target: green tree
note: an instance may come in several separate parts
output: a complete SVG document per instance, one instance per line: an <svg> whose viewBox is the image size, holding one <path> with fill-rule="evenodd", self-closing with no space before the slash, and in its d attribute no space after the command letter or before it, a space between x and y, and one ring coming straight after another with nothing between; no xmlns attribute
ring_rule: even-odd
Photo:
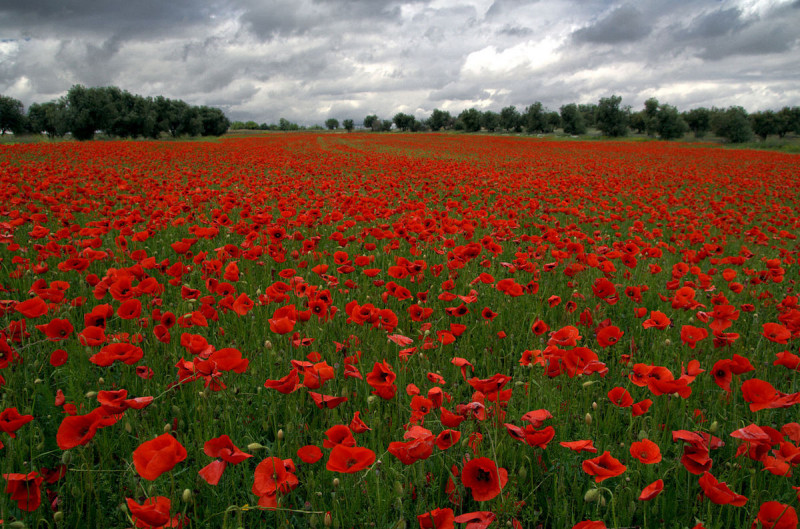
<svg viewBox="0 0 800 529"><path fill-rule="evenodd" d="M657 131L657 116L660 109L660 104L656 98L650 98L644 102L643 121L644 119L645 132L650 136L654 136Z"/></svg>
<svg viewBox="0 0 800 529"><path fill-rule="evenodd" d="M688 126L681 116L676 107L667 104L660 105L655 116L655 124L654 129L658 134L661 139L668 140L681 138L688 129Z"/></svg>
<svg viewBox="0 0 800 529"><path fill-rule="evenodd" d="M473 107L462 111L456 120L461 123L464 130L468 132L478 132L481 128L481 112Z"/></svg>
<svg viewBox="0 0 800 529"><path fill-rule="evenodd" d="M198 107L199 116L202 124L202 128L201 135L206 136L220 136L226 133L230 126L230 122L221 109L205 106Z"/></svg>
<svg viewBox="0 0 800 529"><path fill-rule="evenodd" d="M733 106L724 111L720 110L712 111L711 126L714 133L732 143L742 143L751 140L753 133L748 114L742 107L737 106Z"/></svg>
<svg viewBox="0 0 800 529"><path fill-rule="evenodd" d="M380 126L379 130L385 132L391 131L393 122L390 120L383 120L381 121L380 122Z"/></svg>
<svg viewBox="0 0 800 529"><path fill-rule="evenodd" d="M522 120L521 115L515 106L508 106L500 110L500 127L507 131L522 132Z"/></svg>
<svg viewBox="0 0 800 529"><path fill-rule="evenodd" d="M428 125L432 131L437 131L443 129L451 128L453 124L453 118L449 112L438 109L434 109L428 121Z"/></svg>
<svg viewBox="0 0 800 529"><path fill-rule="evenodd" d="M0 135L5 135L8 130L17 134L24 131L26 127L26 117L23 111L24 106L22 102L9 96L0 95Z"/></svg>
<svg viewBox="0 0 800 529"><path fill-rule="evenodd" d="M622 98L614 95L608 98L601 98L597 106L596 117L596 125L603 135L611 137L618 137L627 135L628 113L620 105Z"/></svg>
<svg viewBox="0 0 800 529"><path fill-rule="evenodd" d="M560 115L563 129L566 134L575 135L585 134L587 129L583 115L575 103L571 103L560 107Z"/></svg>
<svg viewBox="0 0 800 529"><path fill-rule="evenodd" d="M546 132L550 133L561 126L561 119L559 113L554 111L547 111L546 114L546 121L547 127Z"/></svg>
<svg viewBox="0 0 800 529"><path fill-rule="evenodd" d="M377 115L367 115L363 121L363 125L365 129L369 129L375 131L379 130L381 126L381 122Z"/></svg>
<svg viewBox="0 0 800 529"><path fill-rule="evenodd" d="M779 130L779 121L776 115L776 113L771 110L767 110L754 113L750 115L751 125L753 132L764 140L771 134L778 134Z"/></svg>
<svg viewBox="0 0 800 529"><path fill-rule="evenodd" d="M68 126L65 101L63 99L40 104L36 102L30 106L28 112L28 118L29 126L32 132L39 133L44 132L50 137L62 137L69 131Z"/></svg>
<svg viewBox="0 0 800 529"><path fill-rule="evenodd" d="M350 119L344 119L342 123L343 128L348 132L351 132L354 128L355 127L354 120Z"/></svg>
<svg viewBox="0 0 800 529"><path fill-rule="evenodd" d="M500 121L500 115L497 113L490 110L482 112L481 121L481 126L490 132L494 132L499 127Z"/></svg>
<svg viewBox="0 0 800 529"><path fill-rule="evenodd" d="M413 128L416 121L416 119L413 115L401 113L396 114L393 118L393 122L398 129L403 131L407 131Z"/></svg>
<svg viewBox="0 0 800 529"><path fill-rule="evenodd" d="M117 118L117 110L109 92L104 88L87 88L80 85L73 85L66 94L67 114L70 131L75 138L82 141L92 139L96 131L108 132L111 125Z"/></svg>
<svg viewBox="0 0 800 529"><path fill-rule="evenodd" d="M325 121L325 125L328 130L334 130L339 128L339 122L336 118L330 118Z"/></svg>
<svg viewBox="0 0 800 529"><path fill-rule="evenodd" d="M708 108L700 107L683 113L683 117L689 128L694 134L695 138L701 138L705 136L705 134L711 130L711 125L710 121L711 113Z"/></svg>
<svg viewBox="0 0 800 529"><path fill-rule="evenodd" d="M596 127L596 122L597 104L578 104L578 109L581 113L584 119L586 127Z"/></svg>
<svg viewBox="0 0 800 529"><path fill-rule="evenodd" d="M629 117L629 124L630 128L634 130L638 134L646 132L648 127L646 116L644 111L639 111L637 112L633 112Z"/></svg>
<svg viewBox="0 0 800 529"><path fill-rule="evenodd" d="M547 129L547 121L546 112L541 102L538 101L527 107L522 115L522 120L528 133L544 133Z"/></svg>

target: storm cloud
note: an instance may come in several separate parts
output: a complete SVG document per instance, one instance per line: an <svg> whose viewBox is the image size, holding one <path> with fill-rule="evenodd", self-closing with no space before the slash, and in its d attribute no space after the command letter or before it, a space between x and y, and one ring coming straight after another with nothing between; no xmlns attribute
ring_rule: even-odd
<svg viewBox="0 0 800 529"><path fill-rule="evenodd" d="M753 110L800 104L800 4L795 0L678 1L642 0L634 2L539 0L157 0L0 1L0 93L20 99L26 106L60 97L74 84L93 86L115 85L134 93L183 99L189 103L219 106L233 119L277 122L281 116L303 124L321 123L328 117L361 121L368 113L388 118L400 111L426 117L435 107L457 113L472 106L484 110L514 105L521 109L537 100L553 110L569 102L593 102L613 94L623 96L623 103L638 109L649 96L683 108L740 105Z"/></svg>

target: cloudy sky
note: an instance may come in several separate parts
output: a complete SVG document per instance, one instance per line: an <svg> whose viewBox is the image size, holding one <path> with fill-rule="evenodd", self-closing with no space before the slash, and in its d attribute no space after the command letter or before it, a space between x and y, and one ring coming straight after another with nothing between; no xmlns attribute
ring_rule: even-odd
<svg viewBox="0 0 800 529"><path fill-rule="evenodd" d="M25 105L57 99L73 85L117 86L137 94L168 97L222 108L231 119L276 123L281 116L302 124L320 123L329 117L361 119L372 112L386 119L401 111L425 119L435 107L457 113L469 107L497 110L512 104L521 109L537 100L554 110L569 102L593 102L616 93L636 110L651 96L684 110L700 106L741 105L750 111L800 104L800 0L639 0L624 2L601 0L0 0L0 93L20 99Z"/></svg>

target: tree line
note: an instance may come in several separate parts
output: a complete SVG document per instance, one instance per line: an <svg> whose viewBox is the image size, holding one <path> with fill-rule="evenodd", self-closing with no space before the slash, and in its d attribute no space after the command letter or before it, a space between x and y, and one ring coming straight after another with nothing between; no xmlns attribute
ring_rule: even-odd
<svg viewBox="0 0 800 529"><path fill-rule="evenodd" d="M520 111L514 106L505 107L498 112L471 108L454 115L448 111L434 109L428 118L418 119L413 115L399 112L390 119L382 119L372 113L363 119L363 129L377 132L395 130L410 132L452 130L471 132L508 132L536 134L553 133L557 128L570 135L585 135L590 128L599 130L602 135L612 137L625 136L631 131L667 140L678 139L691 131L697 139L712 133L730 142L738 143L750 141L755 136L765 139L772 134L782 137L789 133L800 134L800 107L785 107L778 111L769 110L749 113L742 107L734 106L724 109L715 107L707 108L703 107L681 112L674 106L660 103L656 98L647 99L642 110L635 111L629 106L623 106L620 95L599 99L598 104L565 104L558 111L550 110L538 101ZM258 124L253 121L232 123L232 129L289 130L308 130L282 118L279 125ZM330 118L325 123L326 128L334 130L340 127L338 119ZM342 121L342 127L348 131L356 128L353 119Z"/></svg>
<svg viewBox="0 0 800 529"><path fill-rule="evenodd" d="M160 96L153 98L132 94L117 87L86 87L74 84L66 95L54 101L31 104L26 114L22 102L0 94L0 130L3 135L10 130L16 134L27 132L46 134L50 137L62 137L68 134L79 140L90 140L99 132L111 137L130 138L141 137L155 139L166 133L172 137L185 136L220 136L228 130L230 122L221 109L205 106L194 106L180 100L173 100Z"/></svg>

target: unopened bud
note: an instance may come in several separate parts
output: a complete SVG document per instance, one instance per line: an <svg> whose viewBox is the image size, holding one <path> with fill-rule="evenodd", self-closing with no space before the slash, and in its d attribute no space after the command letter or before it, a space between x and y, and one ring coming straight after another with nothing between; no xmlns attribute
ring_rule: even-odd
<svg viewBox="0 0 800 529"><path fill-rule="evenodd" d="M258 451L266 449L266 447L259 443L255 442L247 445L248 452L249 451Z"/></svg>
<svg viewBox="0 0 800 529"><path fill-rule="evenodd" d="M331 527L333 521L331 513L329 511L325 513L323 523L324 527Z"/></svg>
<svg viewBox="0 0 800 529"><path fill-rule="evenodd" d="M191 490L187 488L188 489L184 489L182 495L182 499L184 503L188 503L192 502L193 494Z"/></svg>
<svg viewBox="0 0 800 529"><path fill-rule="evenodd" d="M590 426L592 423L592 417L590 413L587 413L585 416L585 422L587 426Z"/></svg>
<svg viewBox="0 0 800 529"><path fill-rule="evenodd" d="M712 434L717 432L719 428L719 424L716 420L712 422L709 428L709 430Z"/></svg>
<svg viewBox="0 0 800 529"><path fill-rule="evenodd" d="M403 494L403 486L399 481L395 481L394 484L394 490L395 494L399 496Z"/></svg>
<svg viewBox="0 0 800 529"><path fill-rule="evenodd" d="M283 441L285 436L284 433L283 429L279 429L277 433L277 438L279 441Z"/></svg>
<svg viewBox="0 0 800 529"><path fill-rule="evenodd" d="M273 348L273 345L271 341L270 340L266 340L264 343L264 345L265 349L270 350Z"/></svg>
<svg viewBox="0 0 800 529"><path fill-rule="evenodd" d="M95 391L90 391L85 394L85 398L88 399L92 399L96 397L97 396L97 392Z"/></svg>
<svg viewBox="0 0 800 529"><path fill-rule="evenodd" d="M133 429L131 423L126 421L124 427L127 433L131 434Z"/></svg>
<svg viewBox="0 0 800 529"><path fill-rule="evenodd" d="M98 383L99 385L103 385L105 382L104 378L103 377L99 377L101 378L98 378Z"/></svg>
<svg viewBox="0 0 800 529"><path fill-rule="evenodd" d="M597 410L598 406L597 402L595 401L593 401L591 405L593 410Z"/></svg>
<svg viewBox="0 0 800 529"><path fill-rule="evenodd" d="M332 485L334 488L338 488L340 484L340 482L339 478L334 478L332 481Z"/></svg>
<svg viewBox="0 0 800 529"><path fill-rule="evenodd" d="M587 502L594 502L598 500L601 496L601 494L599 490L595 488L591 489L590 489L585 493L584 497L584 501Z"/></svg>
<svg viewBox="0 0 800 529"><path fill-rule="evenodd" d="M54 513L53 518L55 523L58 524L63 521L64 517L64 515L63 511L58 511Z"/></svg>
<svg viewBox="0 0 800 529"><path fill-rule="evenodd" d="M169 423L168 423L164 425L163 429L164 433L168 433L172 431L172 425Z"/></svg>
<svg viewBox="0 0 800 529"><path fill-rule="evenodd" d="M64 451L61 457L61 460L62 464L67 465L67 466L71 464L72 458L72 453L69 451Z"/></svg>

